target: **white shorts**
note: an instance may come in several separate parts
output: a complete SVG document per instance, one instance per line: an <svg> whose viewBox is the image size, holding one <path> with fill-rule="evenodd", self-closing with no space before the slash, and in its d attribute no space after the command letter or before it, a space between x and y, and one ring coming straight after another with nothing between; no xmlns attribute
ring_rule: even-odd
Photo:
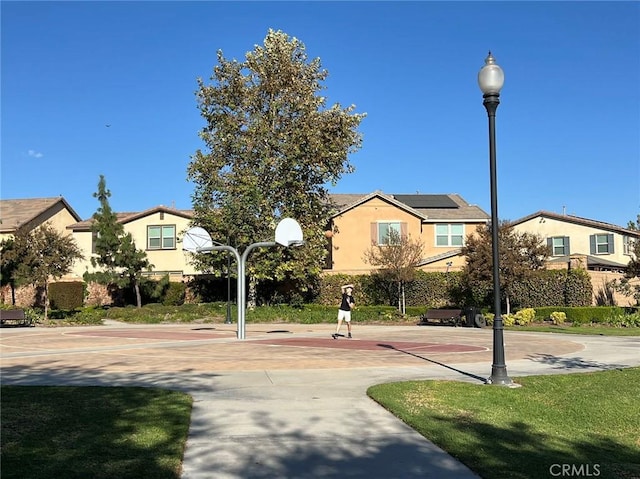
<svg viewBox="0 0 640 479"><path fill-rule="evenodd" d="M350 322L351 320L351 311L347 311L341 310L339 308L338 315L338 320L342 320L341 319L347 322Z"/></svg>

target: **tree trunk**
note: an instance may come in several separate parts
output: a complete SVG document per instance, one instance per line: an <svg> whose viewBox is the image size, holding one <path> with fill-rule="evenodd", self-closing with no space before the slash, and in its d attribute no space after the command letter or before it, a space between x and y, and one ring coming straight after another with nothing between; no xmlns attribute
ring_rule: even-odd
<svg viewBox="0 0 640 479"><path fill-rule="evenodd" d="M133 283L136 299L137 308L141 308L142 307L140 289L138 281L134 279Z"/></svg>
<svg viewBox="0 0 640 479"><path fill-rule="evenodd" d="M506 305L506 314L509 315L511 311L510 308L510 299L508 294L505 295Z"/></svg>
<svg viewBox="0 0 640 479"><path fill-rule="evenodd" d="M403 282L401 282L402 296L402 308L401 312L404 317L406 314L406 307L405 288L405 283Z"/></svg>
<svg viewBox="0 0 640 479"><path fill-rule="evenodd" d="M257 294L256 287L256 282L254 277L249 277L249 283L247 303L247 309L252 310L256 309L256 298Z"/></svg>
<svg viewBox="0 0 640 479"><path fill-rule="evenodd" d="M48 281L45 281L44 286L44 320L46 321L48 318L49 303L48 290Z"/></svg>

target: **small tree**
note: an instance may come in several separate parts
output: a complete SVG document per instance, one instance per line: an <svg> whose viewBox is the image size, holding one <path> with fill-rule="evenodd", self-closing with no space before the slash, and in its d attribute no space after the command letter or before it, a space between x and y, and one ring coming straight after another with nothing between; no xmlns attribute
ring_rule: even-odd
<svg viewBox="0 0 640 479"><path fill-rule="evenodd" d="M14 239L14 248L21 259L17 269L17 276L24 281L43 288L44 296L44 319L48 318L49 301L48 296L48 286L51 278L58 279L70 272L74 262L83 258L81 251L72 237L59 233L51 225L45 224L33 230L29 231L22 229L16 232Z"/></svg>
<svg viewBox="0 0 640 479"><path fill-rule="evenodd" d="M13 237L0 242L0 285L3 286L9 285L11 290L11 304L15 306L15 291L17 284L17 274L19 266L23 259L21 256L25 252L17 251Z"/></svg>
<svg viewBox="0 0 640 479"><path fill-rule="evenodd" d="M379 268L380 274L389 280L397 283L397 289L398 309L403 315L406 313L405 294L405 283L412 281L415 277L416 266L422 258L424 244L418 239L414 240L408 235L402 235L397 231L393 230L389 230L384 244L380 245L376 241L372 241L372 246L364 254L363 261Z"/></svg>
<svg viewBox="0 0 640 479"><path fill-rule="evenodd" d="M509 222L502 222L499 227L498 235L499 241L499 264L500 287L505 300L508 314L510 315L512 291L516 284L524 281L536 270L544 269L545 262L550 252L549 247L545 245L541 237L527 232L521 233L516 232ZM491 224L479 230L477 235L469 235L461 253L466 256L466 263L463 273L468 289L472 291L486 292L492 290L493 269L492 235Z"/></svg>
<svg viewBox="0 0 640 479"><path fill-rule="evenodd" d="M640 238L635 237L629 239L629 245L631 257L625 272L625 277L615 284L615 289L626 295L635 299L637 305L640 305ZM635 222L629 220L627 227L629 231L640 232L640 214L638 214Z"/></svg>
<svg viewBox="0 0 640 479"><path fill-rule="evenodd" d="M125 234L123 225L118 222L117 216L112 210L109 203L111 193L107 188L104 176L100 175L97 192L92 195L100 201L100 206L93 216L93 222L91 228L95 241L95 256L91 258L92 266L105 269L100 273L85 275L85 280L92 280L105 284L113 284L119 287L131 287L135 294L137 307L141 308L140 280L142 271L153 267L149 262L144 251L136 248L135 243L130 233Z"/></svg>

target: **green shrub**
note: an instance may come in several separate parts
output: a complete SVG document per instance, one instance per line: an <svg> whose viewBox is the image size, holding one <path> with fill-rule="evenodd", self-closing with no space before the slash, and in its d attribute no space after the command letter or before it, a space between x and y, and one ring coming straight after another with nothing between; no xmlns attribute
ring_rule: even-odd
<svg viewBox="0 0 640 479"><path fill-rule="evenodd" d="M504 314L503 316L502 314L503 325L506 326L511 326L515 325L516 321L516 317L515 314Z"/></svg>
<svg viewBox="0 0 640 479"><path fill-rule="evenodd" d="M74 310L74 309L83 307L84 293L84 289L85 287L83 282L76 281L72 282L54 282L49 284L48 289L48 296L51 309L64 310Z"/></svg>
<svg viewBox="0 0 640 479"><path fill-rule="evenodd" d="M184 304L185 300L186 292L186 285L180 282L170 282L167 286L165 292L163 301L163 305L168 306L178 306Z"/></svg>

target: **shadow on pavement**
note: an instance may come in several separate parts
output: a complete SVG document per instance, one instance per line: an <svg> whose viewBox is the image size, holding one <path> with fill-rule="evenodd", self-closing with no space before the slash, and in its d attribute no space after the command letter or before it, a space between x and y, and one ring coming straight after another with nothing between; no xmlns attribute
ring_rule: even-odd
<svg viewBox="0 0 640 479"><path fill-rule="evenodd" d="M488 379L476 375L471 373L460 370L440 362L427 358L411 352L400 349L392 345L388 344L380 344L379 342L378 346L390 349L412 356L434 364L441 366L459 373L477 380L485 384L488 384Z"/></svg>

